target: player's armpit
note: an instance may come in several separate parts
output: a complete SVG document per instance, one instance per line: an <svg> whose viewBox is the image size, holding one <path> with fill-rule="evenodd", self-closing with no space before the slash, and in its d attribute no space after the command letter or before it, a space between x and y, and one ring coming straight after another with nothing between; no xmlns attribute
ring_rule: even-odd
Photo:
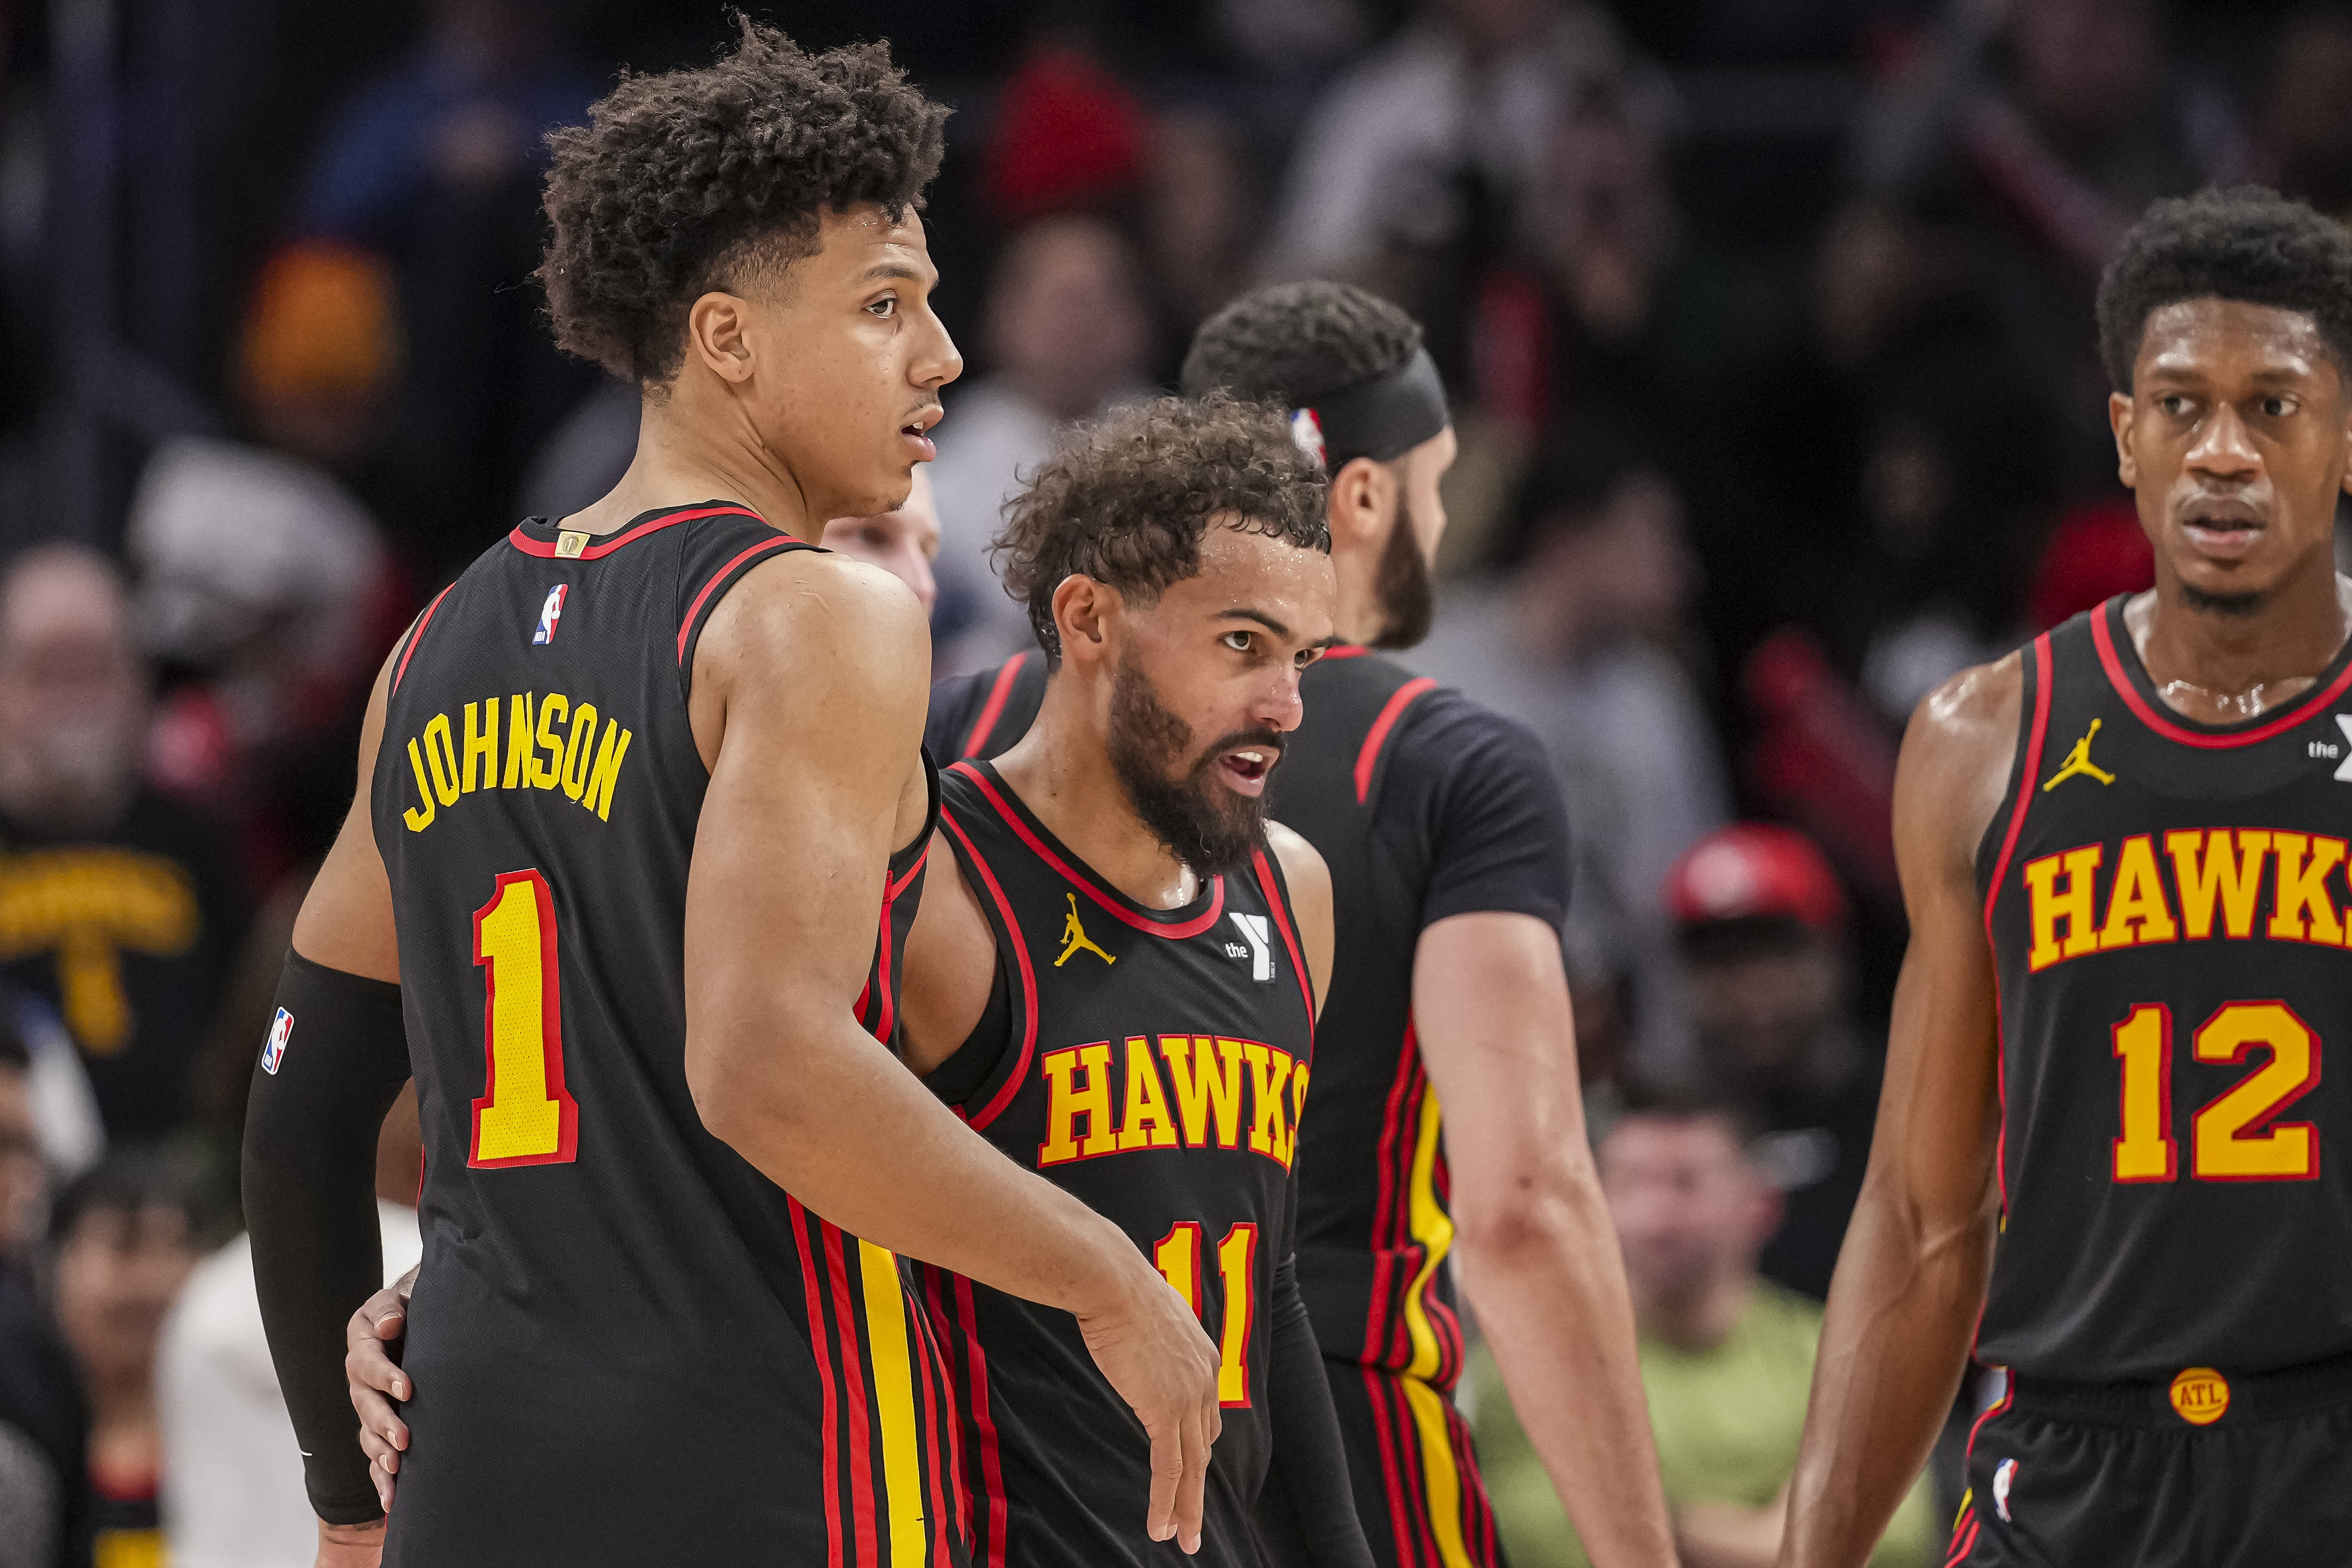
<svg viewBox="0 0 2352 1568"><path fill-rule="evenodd" d="M942 828L933 837L924 898L907 937L899 1020L902 1059L918 1077L934 1072L969 1039L987 1009L996 959L994 934Z"/></svg>
<svg viewBox="0 0 2352 1568"><path fill-rule="evenodd" d="M1989 1276L1998 1202L1996 1184L1998 1019L1993 963L1976 887L1973 855L2006 789L2015 746L2021 678L2014 657L1958 676L1923 702L1906 736L1895 793L1895 832L1911 934L1895 999L1886 1074L1867 1175L1833 1279L1780 1562L1812 1568L1862 1568L1924 1462L1958 1384Z"/></svg>
<svg viewBox="0 0 2352 1568"><path fill-rule="evenodd" d="M1412 994L1419 1047L1443 1113L1461 1277L1527 1434L1597 1564L1673 1563L1670 1531L1637 1363L1632 1308L1619 1249L1586 1142L1570 1002L1557 931L1533 915L1489 911L1453 915L1424 929L1416 949Z"/></svg>
<svg viewBox="0 0 2352 1568"><path fill-rule="evenodd" d="M1327 1001L1334 949L1333 896L1328 868L1318 851L1302 836L1277 822L1267 823L1267 843L1281 867L1318 1012Z"/></svg>

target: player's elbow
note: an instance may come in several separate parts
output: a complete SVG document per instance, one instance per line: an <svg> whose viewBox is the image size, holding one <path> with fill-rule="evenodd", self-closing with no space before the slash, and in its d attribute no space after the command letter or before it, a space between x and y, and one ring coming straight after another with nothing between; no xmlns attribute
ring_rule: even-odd
<svg viewBox="0 0 2352 1568"><path fill-rule="evenodd" d="M769 1031L689 1027L685 1054L686 1079L693 1103L706 1131L763 1167L769 1163L754 1152L789 1144L796 1132L802 1104L798 1097L783 1091L779 1057ZM752 1033L764 1037L769 1048L761 1050Z"/></svg>
<svg viewBox="0 0 2352 1568"><path fill-rule="evenodd" d="M1530 1150L1525 1158L1494 1162L1498 1168L1496 1177L1455 1184L1453 1205L1455 1242L1466 1267L1482 1272L1507 1271L1540 1260L1592 1237L1610 1239L1606 1211L1588 1162L1571 1158L1565 1152Z"/></svg>

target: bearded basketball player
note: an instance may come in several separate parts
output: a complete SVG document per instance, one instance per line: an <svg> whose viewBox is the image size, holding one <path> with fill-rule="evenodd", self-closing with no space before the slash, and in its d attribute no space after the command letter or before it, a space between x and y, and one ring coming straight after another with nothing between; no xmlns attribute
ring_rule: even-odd
<svg viewBox="0 0 2352 1568"><path fill-rule="evenodd" d="M1064 1313L1149 1470L1111 1531L1192 1539L1218 1407L1217 1348L1120 1227L989 1147L890 1058L891 943L904 930L937 798L919 749L928 642L914 599L890 578L801 542L832 516L870 516L901 503L960 358L928 303L934 279L917 204L940 157L942 110L907 84L880 46L812 56L748 21L733 54L706 69L629 79L553 145L545 279L558 342L641 385L644 437L619 487L579 515L515 527L420 616L379 675L362 736L359 800L301 910L247 1122L245 1194L266 1327L306 1458L325 1564L944 1563L962 1561L944 1367L895 1248ZM361 1451L343 1387L343 1323L380 1281L371 1173L375 1125L413 1068L425 1138L424 1253L400 1367L383 1361Z"/></svg>
<svg viewBox="0 0 2352 1568"><path fill-rule="evenodd" d="M1034 721L1002 756L949 768L925 900L906 941L900 1037L906 1060L982 1136L1116 1222L1218 1341L1223 1424L1209 1469L1200 1545L1204 1563L1260 1568L1257 1511L1277 1491L1318 1568L1369 1568L1327 1384L1294 1265L1300 1128L1314 1069L1315 1018L1331 971L1331 879L1314 848L1265 817L1265 788L1300 718L1300 676L1330 640L1333 586L1320 479L1274 412L1221 396L1142 405L1075 434L1012 504L1000 548L1051 670ZM993 1568L1140 1568L1172 1555L1118 1527L1151 1487L1147 1435L1093 1364L1072 1317L940 1269L926 1269L926 1301L952 1364L976 1563Z"/></svg>
<svg viewBox="0 0 2352 1568"><path fill-rule="evenodd" d="M1585 1143L1570 1005L1558 939L1568 879L1567 826L1548 760L1527 731L1376 650L1410 648L1429 629L1431 563L1446 521L1437 486L1455 449L1445 398L1414 321L1390 304L1346 284L1307 282L1267 288L1234 302L1201 327L1183 370L1188 395L1222 387L1289 410L1296 438L1329 475L1327 500L1339 643L1301 677L1306 715L1267 785L1273 811L1322 852L1336 888L1337 959L1300 1151L1299 1279L1340 1419L1356 1503L1377 1561L1391 1568L1465 1568L1501 1562L1491 1511L1452 1392L1462 1355L1449 1260L1459 1268L1518 1412L1594 1561L1604 1568L1673 1561L1640 1383L1622 1265ZM938 757L995 756L1024 735L1043 699L1042 659L1033 654L935 689L927 740Z"/></svg>
<svg viewBox="0 0 2352 1568"><path fill-rule="evenodd" d="M2352 772L2352 585L2335 571L2335 520L2352 465L2352 238L2336 222L2263 190L2238 189L2156 204L2129 235L2102 280L2097 309L2120 470L2156 554L2155 590L2113 600L1932 693L1914 716L1898 773L1895 825L1911 926L1872 1163L1832 1289L1782 1563L1858 1568L1929 1449L1969 1356L2008 1369L2007 1392L1974 1431L1951 1563L2199 1565L2343 1563L2352 1530L2344 1455L2352 1432L2352 1092L2324 1058L2352 1037L2344 828Z"/></svg>

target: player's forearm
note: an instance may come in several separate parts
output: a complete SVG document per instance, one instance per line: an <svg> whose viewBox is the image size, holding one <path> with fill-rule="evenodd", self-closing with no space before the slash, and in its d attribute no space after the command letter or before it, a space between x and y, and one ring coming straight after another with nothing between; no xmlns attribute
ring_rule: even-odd
<svg viewBox="0 0 2352 1568"><path fill-rule="evenodd" d="M1160 1278L1123 1233L1079 1201L1006 1159L956 1118L873 1038L856 1027L845 1009L836 1026L761 1030L759 1039L718 1047L689 1038L689 1075L707 1128L821 1216L863 1238L1028 1300L1086 1316ZM712 1056L745 1064L733 1069L711 1064ZM778 1035L795 1041L790 1051L777 1048Z"/></svg>
<svg viewBox="0 0 2352 1568"><path fill-rule="evenodd" d="M1780 1562L1792 1568L1862 1568L1930 1452L1958 1385L1983 1299L1992 1247L1991 1226L1979 1215L1936 1221L1874 1180L1854 1213L1830 1296Z"/></svg>
<svg viewBox="0 0 2352 1568"><path fill-rule="evenodd" d="M1457 1255L1465 1286L1522 1425L1597 1568L1673 1564L1675 1561L1635 1351L1633 1312L1615 1236L1589 1162L1558 1158L1542 1162L1532 1186L1507 1189L1492 1199L1456 1189L1456 1215L1463 1226Z"/></svg>

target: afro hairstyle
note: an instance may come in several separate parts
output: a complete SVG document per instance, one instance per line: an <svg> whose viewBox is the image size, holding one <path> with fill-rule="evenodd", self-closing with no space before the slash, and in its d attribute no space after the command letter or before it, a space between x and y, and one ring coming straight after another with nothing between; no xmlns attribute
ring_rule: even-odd
<svg viewBox="0 0 2352 1568"><path fill-rule="evenodd" d="M557 346L641 384L667 384L681 363L687 311L694 299L757 269L772 273L814 252L821 215L876 203L896 222L920 201L942 158L945 110L908 82L883 42L808 54L781 32L738 16L740 37L734 50L707 68L624 77L591 110L589 124L552 132L543 205L552 231L541 267Z"/></svg>
<svg viewBox="0 0 2352 1568"><path fill-rule="evenodd" d="M1214 392L1196 401L1164 397L1128 405L1071 432L1010 503L992 552L1009 595L1024 605L1040 645L1057 666L1061 648L1051 599L1065 578L1082 574L1144 605L1199 572L1200 542L1213 520L1234 519L1234 526L1328 553L1330 545L1322 472L1297 446L1280 410Z"/></svg>
<svg viewBox="0 0 2352 1568"><path fill-rule="evenodd" d="M2341 373L2352 377L2352 232L2305 205L2258 185L2208 189L2191 196L2156 201L2127 234L2100 280L2095 309L2102 356L2114 390L2128 395L2147 319L2158 310L2186 300L2214 298L2305 313L2313 318Z"/></svg>

